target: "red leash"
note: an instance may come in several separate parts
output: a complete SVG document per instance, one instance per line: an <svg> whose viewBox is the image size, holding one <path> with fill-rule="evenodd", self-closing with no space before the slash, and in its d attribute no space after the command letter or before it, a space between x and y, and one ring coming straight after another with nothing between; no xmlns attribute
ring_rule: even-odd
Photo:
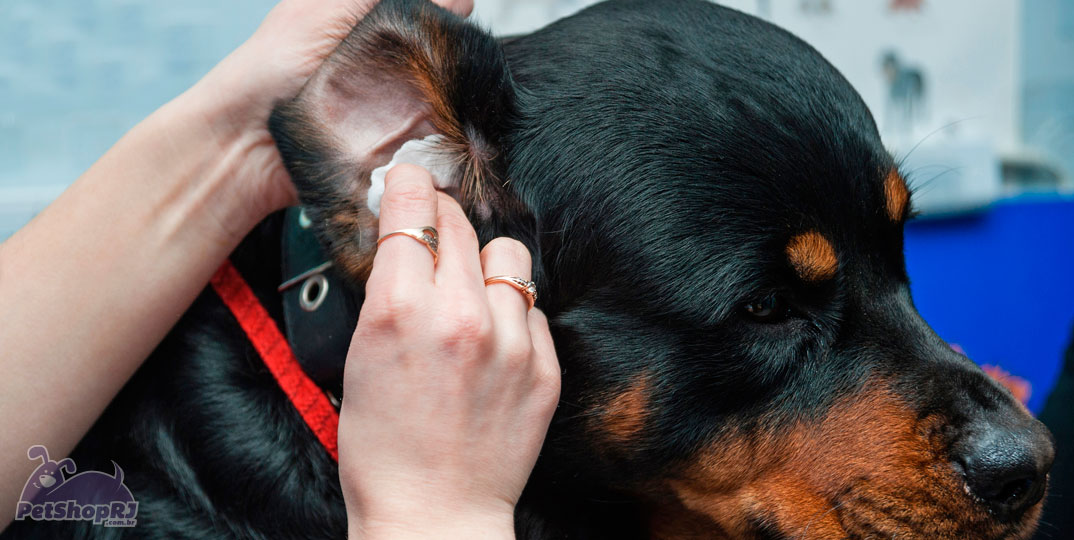
<svg viewBox="0 0 1074 540"><path fill-rule="evenodd" d="M303 371L284 336L231 261L227 260L221 265L210 281L213 288L233 314L281 388L321 443L334 460L338 461L337 433L338 429L338 413L329 401L326 395Z"/></svg>

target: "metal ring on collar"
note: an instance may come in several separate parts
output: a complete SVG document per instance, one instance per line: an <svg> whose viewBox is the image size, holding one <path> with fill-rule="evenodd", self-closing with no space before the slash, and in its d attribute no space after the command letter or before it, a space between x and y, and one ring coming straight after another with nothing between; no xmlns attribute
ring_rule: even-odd
<svg viewBox="0 0 1074 540"><path fill-rule="evenodd" d="M323 303L327 296L329 288L329 283L326 277L322 274L318 273L310 277L303 282L299 295L299 305L305 311L309 312L316 311Z"/></svg>

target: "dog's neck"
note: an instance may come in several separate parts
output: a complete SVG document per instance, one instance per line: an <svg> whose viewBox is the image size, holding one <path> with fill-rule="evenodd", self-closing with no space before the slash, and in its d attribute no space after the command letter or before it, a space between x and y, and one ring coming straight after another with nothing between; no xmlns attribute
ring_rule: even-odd
<svg viewBox="0 0 1074 540"><path fill-rule="evenodd" d="M343 368L364 295L361 287L351 287L331 266L329 257L325 254L309 222L297 206L286 210L281 232L281 275L284 281L280 289L283 312L283 326L288 341L302 368L313 381L333 399L342 398L342 384Z"/></svg>

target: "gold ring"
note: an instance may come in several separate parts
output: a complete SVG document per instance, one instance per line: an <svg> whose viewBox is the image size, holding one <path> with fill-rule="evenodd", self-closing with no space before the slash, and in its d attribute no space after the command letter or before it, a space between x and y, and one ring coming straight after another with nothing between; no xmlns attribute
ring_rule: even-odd
<svg viewBox="0 0 1074 540"><path fill-rule="evenodd" d="M503 283L512 286L526 296L529 305L529 309L533 308L537 299L537 293L536 284L532 281L525 280L518 277L503 275L489 277L483 282L487 286L493 283Z"/></svg>
<svg viewBox="0 0 1074 540"><path fill-rule="evenodd" d="M380 237L377 241L378 247L385 239L395 236L407 236L423 243L433 256L435 266L438 260L439 235L437 231L434 227L428 227L403 229L390 232Z"/></svg>

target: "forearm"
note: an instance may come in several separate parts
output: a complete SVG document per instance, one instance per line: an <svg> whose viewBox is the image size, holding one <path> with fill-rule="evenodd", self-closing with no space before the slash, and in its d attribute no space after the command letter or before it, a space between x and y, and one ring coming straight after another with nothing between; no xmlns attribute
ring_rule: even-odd
<svg viewBox="0 0 1074 540"><path fill-rule="evenodd" d="M55 460L72 449L135 370L194 300L217 267L260 216L230 195L232 166L243 154L243 141L229 140L204 120L213 113L188 94L163 107L132 130L42 213L0 247L0 391L0 508L13 508L23 481L34 465L24 456L29 445L45 444ZM0 530L10 517L0 517Z"/></svg>

